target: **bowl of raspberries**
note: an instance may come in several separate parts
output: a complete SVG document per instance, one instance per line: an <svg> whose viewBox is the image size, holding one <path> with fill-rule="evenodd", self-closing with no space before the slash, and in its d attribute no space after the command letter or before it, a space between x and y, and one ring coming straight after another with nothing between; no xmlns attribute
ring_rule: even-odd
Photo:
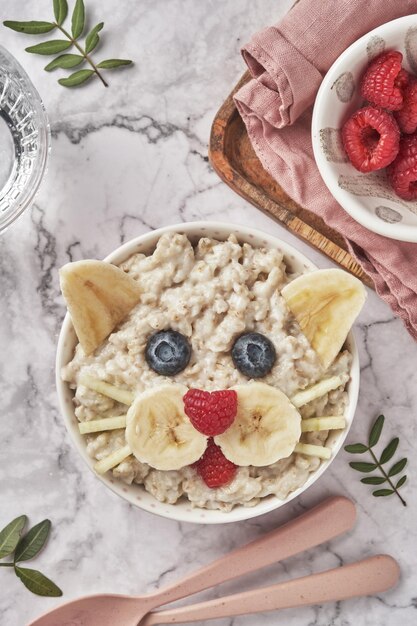
<svg viewBox="0 0 417 626"><path fill-rule="evenodd" d="M417 15L411 15L387 23L375 29L352 44L334 63L323 80L315 101L312 123L312 139L314 154L321 176L332 194L342 207L357 221L370 230L393 239L417 242Z"/></svg>

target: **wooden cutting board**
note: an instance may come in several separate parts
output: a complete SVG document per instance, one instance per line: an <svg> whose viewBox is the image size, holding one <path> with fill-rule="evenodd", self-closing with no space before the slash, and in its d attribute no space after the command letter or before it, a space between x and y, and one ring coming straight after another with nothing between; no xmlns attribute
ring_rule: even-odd
<svg viewBox="0 0 417 626"><path fill-rule="evenodd" d="M342 237L332 229L319 217L295 203L283 190L278 183L264 170L251 145L243 122L233 101L233 94L251 78L247 71L217 113L212 126L209 147L209 158L214 169L223 181L245 199L272 217L301 239L326 255L342 267L356 276L368 286L373 287L372 281L350 254Z"/></svg>

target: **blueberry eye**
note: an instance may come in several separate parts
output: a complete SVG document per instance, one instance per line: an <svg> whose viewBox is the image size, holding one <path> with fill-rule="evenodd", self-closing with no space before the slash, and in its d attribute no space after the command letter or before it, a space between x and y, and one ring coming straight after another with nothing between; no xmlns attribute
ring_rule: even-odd
<svg viewBox="0 0 417 626"><path fill-rule="evenodd" d="M149 339L146 348L145 357L149 367L159 374L167 376L172 376L177 374L185 369L189 362L191 354L191 347L186 337L180 333L172 330L168 330L155 333Z"/></svg>
<svg viewBox="0 0 417 626"><path fill-rule="evenodd" d="M239 371L246 376L252 378L259 378L264 376L270 372L276 360L276 354L275 347L269 339L260 333L251 332L241 335L235 342L232 349L232 357L234 364Z"/></svg>

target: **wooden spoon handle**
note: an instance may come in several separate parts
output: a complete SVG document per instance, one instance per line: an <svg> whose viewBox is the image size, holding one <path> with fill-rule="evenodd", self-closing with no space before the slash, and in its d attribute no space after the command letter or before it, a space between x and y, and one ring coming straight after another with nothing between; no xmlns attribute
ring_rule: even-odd
<svg viewBox="0 0 417 626"><path fill-rule="evenodd" d="M159 624L185 623L247 614L342 600L359 596L371 595L388 590L398 582L400 571L397 562L389 555L378 555L334 569L270 586L188 606L149 614L140 622L140 626L148 626Z"/></svg>
<svg viewBox="0 0 417 626"><path fill-rule="evenodd" d="M241 548L235 550L179 581L146 597L151 608L161 606L254 571L294 555L321 544L345 532L353 527L356 516L355 505L347 498L340 496L335 496L327 499L315 507L291 521Z"/></svg>

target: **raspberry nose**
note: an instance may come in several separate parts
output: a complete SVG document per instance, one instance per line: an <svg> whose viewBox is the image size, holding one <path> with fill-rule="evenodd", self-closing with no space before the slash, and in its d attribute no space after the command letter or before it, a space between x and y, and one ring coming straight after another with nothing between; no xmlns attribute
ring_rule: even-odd
<svg viewBox="0 0 417 626"><path fill-rule="evenodd" d="M186 414L195 428L200 432L208 436L215 436L223 433L232 425L237 413L237 395L235 390L221 390L210 392L198 389L190 389L184 396L184 409Z"/></svg>

